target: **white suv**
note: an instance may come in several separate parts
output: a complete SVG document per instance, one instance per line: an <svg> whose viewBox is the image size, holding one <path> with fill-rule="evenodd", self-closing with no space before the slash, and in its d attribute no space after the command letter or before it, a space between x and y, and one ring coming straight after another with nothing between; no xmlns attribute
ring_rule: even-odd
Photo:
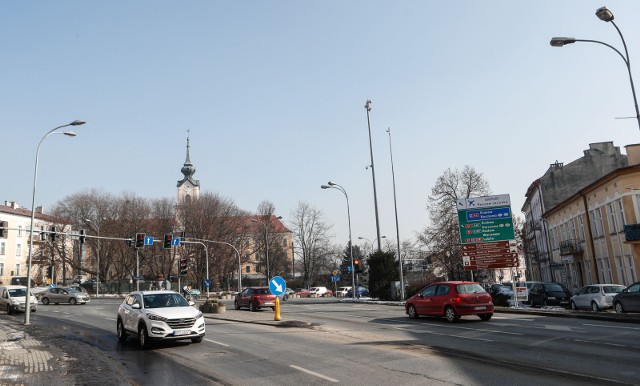
<svg viewBox="0 0 640 386"><path fill-rule="evenodd" d="M124 342L129 334L137 336L138 342L141 348L146 348L151 340L175 340L190 339L194 343L201 343L205 334L205 322L203 313L193 307L194 302L189 302L180 294L174 291L163 290L159 291L137 291L130 293L119 307L117 318L117 334L119 342Z"/></svg>

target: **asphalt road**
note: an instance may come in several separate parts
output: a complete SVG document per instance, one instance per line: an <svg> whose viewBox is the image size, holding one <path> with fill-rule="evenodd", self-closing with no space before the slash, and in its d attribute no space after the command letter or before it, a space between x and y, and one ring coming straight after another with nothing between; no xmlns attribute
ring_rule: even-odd
<svg viewBox="0 0 640 386"><path fill-rule="evenodd" d="M520 314L498 313L490 322L481 322L478 318L466 317L459 323L451 324L441 319L430 318L408 319L401 307L372 304L355 304L297 299L283 303L281 321L275 322L272 310L256 312L231 310L231 302L225 314L212 314L207 320L207 335L201 344L175 342L155 345L151 350L139 351L134 338L120 345L115 338L115 312L121 299L98 299L85 306L54 305L42 306L31 316L32 324L54 326L62 334L73 336L107 358L113 367L114 380L110 383L103 377L99 383L152 385L161 384L184 385L230 384L237 385L319 385L339 383L354 385L450 385L489 385L504 384L533 385L640 384L640 324ZM71 354L82 360L83 345L77 345Z"/></svg>

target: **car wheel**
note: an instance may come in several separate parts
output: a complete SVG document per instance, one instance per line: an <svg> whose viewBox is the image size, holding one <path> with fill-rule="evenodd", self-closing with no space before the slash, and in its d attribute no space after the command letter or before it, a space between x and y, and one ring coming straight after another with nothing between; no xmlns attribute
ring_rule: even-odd
<svg viewBox="0 0 640 386"><path fill-rule="evenodd" d="M75 298L71 298L70 297L69 302L71 305L76 305L77 301Z"/></svg>
<svg viewBox="0 0 640 386"><path fill-rule="evenodd" d="M591 305L591 307L592 311L597 312L601 311L600 310L600 307L598 305L594 300Z"/></svg>
<svg viewBox="0 0 640 386"><path fill-rule="evenodd" d="M414 305L410 305L407 310L407 312L410 318L418 319L419 315Z"/></svg>
<svg viewBox="0 0 640 386"><path fill-rule="evenodd" d="M249 308L251 312L255 312L257 311L257 307L255 306L253 302L250 302L249 304Z"/></svg>
<svg viewBox="0 0 640 386"><path fill-rule="evenodd" d="M203 341L203 337L200 336L200 337L191 338L191 341L194 343L201 343Z"/></svg>
<svg viewBox="0 0 640 386"><path fill-rule="evenodd" d="M578 308L574 301L571 301L570 306L572 310L577 310Z"/></svg>
<svg viewBox="0 0 640 386"><path fill-rule="evenodd" d="M143 324L139 327L138 334L138 342L141 349L145 349L147 348L149 344L148 339L148 332L145 325Z"/></svg>
<svg viewBox="0 0 640 386"><path fill-rule="evenodd" d="M49 299L45 297L43 298L41 299L43 300L41 300L44 305L48 305L49 303Z"/></svg>
<svg viewBox="0 0 640 386"><path fill-rule="evenodd" d="M122 320L119 319L117 323L117 336L119 341L122 342L126 341L127 337L127 334L125 328L124 328Z"/></svg>
<svg viewBox="0 0 640 386"><path fill-rule="evenodd" d="M445 308L445 316L448 322L456 322L459 318L459 317L456 313L453 307L449 306Z"/></svg>
<svg viewBox="0 0 640 386"><path fill-rule="evenodd" d="M621 303L619 302L618 302L614 304L614 308L616 313L623 313L625 312L623 307Z"/></svg>
<svg viewBox="0 0 640 386"><path fill-rule="evenodd" d="M12 314L12 310L10 305L7 305L6 311L8 315L11 315Z"/></svg>
<svg viewBox="0 0 640 386"><path fill-rule="evenodd" d="M482 315L478 315L481 320L484 321L489 321L492 317L493 314L480 314Z"/></svg>
<svg viewBox="0 0 640 386"><path fill-rule="evenodd" d="M239 310L240 308L238 301L236 301L238 300L234 301L234 308L235 310Z"/></svg>

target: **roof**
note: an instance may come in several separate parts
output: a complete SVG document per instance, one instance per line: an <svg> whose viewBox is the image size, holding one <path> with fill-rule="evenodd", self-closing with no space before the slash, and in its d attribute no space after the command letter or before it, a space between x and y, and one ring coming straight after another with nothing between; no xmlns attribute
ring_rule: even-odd
<svg viewBox="0 0 640 386"><path fill-rule="evenodd" d="M248 216L238 216L239 222L237 230L238 233L253 233L264 232L266 224L270 223L269 232L272 233L291 233L291 231L281 222L279 218L274 215L270 215L267 221L267 216L259 215L252 215Z"/></svg>
<svg viewBox="0 0 640 386"><path fill-rule="evenodd" d="M0 213L3 213L18 216L29 218L31 217L32 213L30 210L23 208L14 208L10 206L0 205ZM63 223L63 220L55 216L49 215L36 211L34 217L39 220L55 223Z"/></svg>

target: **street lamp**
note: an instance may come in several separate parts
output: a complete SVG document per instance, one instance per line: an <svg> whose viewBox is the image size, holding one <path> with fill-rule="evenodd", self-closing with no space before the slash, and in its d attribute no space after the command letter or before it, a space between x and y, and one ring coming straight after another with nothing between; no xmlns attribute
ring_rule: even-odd
<svg viewBox="0 0 640 386"><path fill-rule="evenodd" d="M189 239L191 240L204 242L208 242L227 245L233 248L235 251L237 255L239 264L238 275L239 273L238 284L238 292L241 292L242 285L241 284L241 257L239 252L237 248L232 244L227 242L210 240L202 239Z"/></svg>
<svg viewBox="0 0 640 386"><path fill-rule="evenodd" d="M376 187L375 172L371 133L370 118L371 105L371 101L367 100L365 104L365 108L367 113L367 118L369 138L370 150L370 160L371 164L369 166L371 167L373 183L374 203L375 214L376 226L376 230L378 245L378 251L381 251L381 245L380 238L381 240L379 222L378 209Z"/></svg>
<svg viewBox="0 0 640 386"><path fill-rule="evenodd" d="M630 62L627 46L624 38L620 30L613 20L614 18L612 12L605 7L601 7L595 12L598 18L606 22L610 22L616 29L622 41L624 48L624 56L619 50L607 43L600 41L594 40L578 39L570 37L553 37L550 42L550 45L554 47L562 47L567 44L571 44L577 42L587 42L601 44L613 50L621 57L625 64L628 72L634 103L638 125L640 130L640 112L638 105L634 84L631 71Z"/></svg>
<svg viewBox="0 0 640 386"><path fill-rule="evenodd" d="M266 279L267 287L269 284L270 277L269 260L269 256L268 233L268 227L272 221L282 219L282 216L274 217L273 218L271 214L268 222L261 222L261 223L265 228L265 248L266 270ZM259 222L257 219L253 219L250 221L258 223Z"/></svg>
<svg viewBox="0 0 640 386"><path fill-rule="evenodd" d="M389 138L389 142L391 165L392 177L393 185L394 201L395 219L396 225L397 247L397 251L399 263L399 274L401 289L401 302L405 297L405 292L403 276L403 269L401 253L400 246L400 241L398 220L398 216L396 194L395 174L394 172L393 159L391 137L390 128L388 128L387 131Z"/></svg>
<svg viewBox="0 0 640 386"><path fill-rule="evenodd" d="M356 293L357 289L355 283L355 269L354 265L353 252L351 231L350 210L349 205L349 201L347 193L345 189L340 185L336 183L330 181L325 185L321 185L321 189L337 189L342 192L345 196L347 205L348 221L349 237L349 244L351 265L352 281L352 299L355 300Z"/></svg>
<svg viewBox="0 0 640 386"><path fill-rule="evenodd" d="M369 239L365 237L356 237L360 240L365 240L369 242L371 246L370 247L373 254L374 245L377 240L375 239L372 241ZM386 237L387 236L384 235L380 236L380 239L385 239Z"/></svg>
<svg viewBox="0 0 640 386"><path fill-rule="evenodd" d="M56 127L45 134L41 139L38 144L36 152L34 173L31 210L30 229L30 235L27 270L27 292L25 306L25 312L24 325L30 325L30 306L31 276L32 261L33 247L33 239L34 229L33 231L35 216L35 202L37 182L37 176L39 153L40 147L45 138L52 134L61 134L73 137L77 135L72 131L57 132L56 130L70 126L77 126L85 124L85 122L80 120L76 120L68 124Z"/></svg>
<svg viewBox="0 0 640 386"><path fill-rule="evenodd" d="M100 276L100 226L98 222L97 221L93 223L96 225L97 231L97 248L96 252L97 262L96 286L96 298L100 297L99 296ZM91 219L86 219L84 220L88 223L92 223ZM105 220L107 218L101 218L101 220Z"/></svg>

